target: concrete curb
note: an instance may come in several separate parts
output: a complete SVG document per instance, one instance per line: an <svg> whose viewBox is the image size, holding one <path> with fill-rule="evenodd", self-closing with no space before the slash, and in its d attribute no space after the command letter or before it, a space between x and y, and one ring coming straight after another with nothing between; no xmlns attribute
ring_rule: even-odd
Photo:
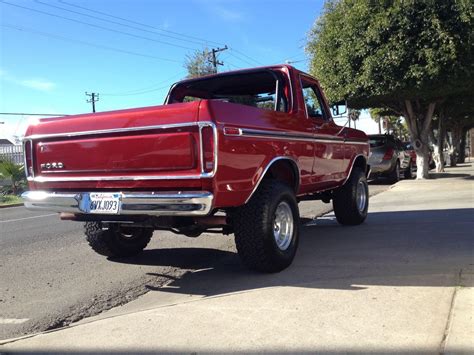
<svg viewBox="0 0 474 355"><path fill-rule="evenodd" d="M23 203L16 203L16 204L0 205L0 209L5 208L16 207L23 206Z"/></svg>

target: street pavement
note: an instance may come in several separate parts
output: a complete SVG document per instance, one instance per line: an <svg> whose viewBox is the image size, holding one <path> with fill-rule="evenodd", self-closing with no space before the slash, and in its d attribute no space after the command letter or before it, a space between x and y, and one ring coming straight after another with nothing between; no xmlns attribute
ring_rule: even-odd
<svg viewBox="0 0 474 355"><path fill-rule="evenodd" d="M201 268L211 267L229 255L235 258L235 248L232 236L207 234L195 239L177 236L171 233L155 232L154 237L144 254L136 258L111 261L93 252L89 247L84 237L81 223L59 220L56 213L28 211L22 207L0 209L0 340L60 327L87 317L93 316L113 307L130 302L143 294L182 277L186 274ZM331 205L316 201L301 203L302 217L311 218L327 213L331 209ZM372 195L390 187L382 181L370 187Z"/></svg>
<svg viewBox="0 0 474 355"><path fill-rule="evenodd" d="M148 286L150 292L125 305L81 321L63 329L4 343L0 351L76 351L178 352L182 353L238 351L243 352L295 352L430 353L474 353L473 292L474 169L472 164L465 164L427 181L401 181L392 188L371 198L369 217L362 226L340 227L331 213L316 219L303 226L299 249L293 265L283 272L271 275L254 273L244 270L233 250L223 250L218 263L190 267L187 248L169 247L165 254L172 254L173 265L191 271L161 286ZM141 257L129 262L128 267L136 265L155 266L167 264L155 256L165 255L153 249ZM193 254L206 255L202 248L193 246Z"/></svg>

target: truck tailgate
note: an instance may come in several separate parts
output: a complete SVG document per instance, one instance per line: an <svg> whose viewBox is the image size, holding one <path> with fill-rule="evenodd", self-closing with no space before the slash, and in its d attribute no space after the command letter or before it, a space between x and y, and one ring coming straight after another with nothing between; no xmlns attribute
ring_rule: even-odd
<svg viewBox="0 0 474 355"><path fill-rule="evenodd" d="M199 102L188 103L86 115L71 116L55 119L47 119L30 128L25 139L26 162L29 180L40 183L75 181L152 180L194 176L198 177L202 171L200 162L202 131L202 125L197 122Z"/></svg>

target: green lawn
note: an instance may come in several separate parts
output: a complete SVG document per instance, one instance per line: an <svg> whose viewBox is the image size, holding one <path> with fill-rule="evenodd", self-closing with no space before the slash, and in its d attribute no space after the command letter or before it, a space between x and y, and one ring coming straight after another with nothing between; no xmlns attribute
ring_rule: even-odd
<svg viewBox="0 0 474 355"><path fill-rule="evenodd" d="M8 205L13 204L22 203L22 199L18 196L12 195L6 195L4 196L0 196L0 206Z"/></svg>

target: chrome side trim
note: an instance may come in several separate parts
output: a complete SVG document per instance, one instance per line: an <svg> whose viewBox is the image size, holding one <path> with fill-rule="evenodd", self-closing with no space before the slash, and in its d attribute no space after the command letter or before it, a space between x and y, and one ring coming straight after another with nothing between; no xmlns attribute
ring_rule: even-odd
<svg viewBox="0 0 474 355"><path fill-rule="evenodd" d="M273 131L253 129L243 128L235 128L239 130L239 134L226 133L224 129L224 135L229 136L239 136L256 138L271 139L290 140L311 142L326 143L335 143L340 144L347 143L364 145L368 145L368 142L364 141L355 140L349 139L345 139L341 137L336 137L332 138L309 134L294 134L286 132Z"/></svg>
<svg viewBox="0 0 474 355"><path fill-rule="evenodd" d="M252 137L259 138L264 138L288 140L305 141L313 142L330 143L344 143L343 138L331 138L316 136L309 134L293 134L285 132L270 131L262 130L251 129L241 128L242 136Z"/></svg>
<svg viewBox="0 0 474 355"><path fill-rule="evenodd" d="M148 126L144 126L123 128L119 128L98 130L83 131L75 132L56 133L50 134L40 134L28 136L23 139L30 140L43 139L63 137L67 138L81 136L110 134L117 133L132 132L150 130L161 130L193 126L197 126L204 123L208 123L212 124L212 122L187 122L185 123L167 124Z"/></svg>
<svg viewBox="0 0 474 355"><path fill-rule="evenodd" d="M156 180L165 180L196 179L205 178L209 177L208 174L198 174L194 175L176 175L148 176L144 175L124 176L91 176L69 177L50 177L38 176L34 178L30 177L27 181L33 181L38 183L53 182L68 182L101 181L133 181Z"/></svg>
<svg viewBox="0 0 474 355"><path fill-rule="evenodd" d="M298 165L294 158L286 156L279 156L281 157L276 157L271 160L267 165L263 171L259 179L255 185L252 191L247 199L246 198L245 204L247 203L256 191L270 167L277 161L282 160L288 160L292 162L292 163L296 165L298 172L297 183L296 190L298 190L301 182L301 173L299 169Z"/></svg>
<svg viewBox="0 0 474 355"><path fill-rule="evenodd" d="M169 192L139 192L135 193L123 192L117 192L120 196L120 207L118 215L150 215L159 216L164 215L179 216L208 215L212 209L214 197L211 192L203 191L171 191ZM22 196L26 208L32 210L41 210L57 212L68 212L80 214L89 214L87 205L89 201L89 192L65 193L55 193L47 191L26 191Z"/></svg>
<svg viewBox="0 0 474 355"><path fill-rule="evenodd" d="M133 181L156 180L184 180L207 178L211 178L217 173L218 159L218 133L216 125L213 122L207 121L201 122L194 122L178 124L140 127L135 127L128 129L119 129L95 131L86 131L89 132L101 132L99 134L136 131L159 129L167 129L194 126L199 126L200 163L201 172L196 174L178 175L132 175L128 176L124 175L116 175L106 176L102 175L70 177L61 177L31 176L27 177L27 181L33 181L38 183L53 182L73 182L96 181ZM211 172L205 172L203 164L204 159L202 129L203 127L210 127L213 129L214 147L214 165ZM29 140L32 145L32 139L47 138L51 138L51 135L33 135L24 139L25 142ZM84 132L77 132L79 136L88 135L97 133L88 133ZM31 148L32 153L33 155L33 146Z"/></svg>

